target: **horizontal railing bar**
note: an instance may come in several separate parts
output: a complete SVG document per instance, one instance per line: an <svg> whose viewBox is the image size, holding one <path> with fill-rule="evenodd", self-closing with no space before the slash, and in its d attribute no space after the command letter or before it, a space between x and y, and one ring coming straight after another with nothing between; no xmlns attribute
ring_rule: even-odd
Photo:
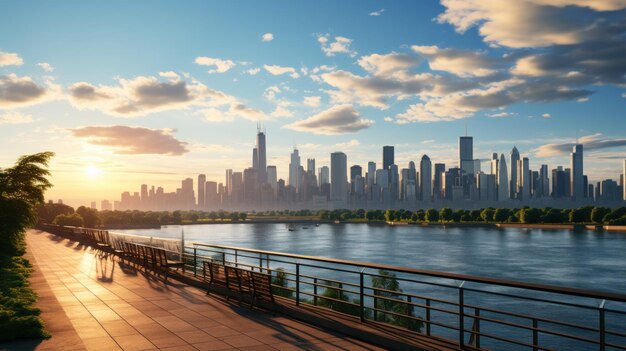
<svg viewBox="0 0 626 351"><path fill-rule="evenodd" d="M543 351L547 351L551 349L528 343L507 338L498 336L495 335L482 332L475 331L464 329L465 332L477 335L484 337L493 339L522 346L528 347L531 348L537 348Z"/></svg>
<svg viewBox="0 0 626 351"><path fill-rule="evenodd" d="M364 262L352 261L286 253L242 248L222 245L205 244L194 242L193 245L198 246L238 250L272 255L300 259L359 267L377 269L381 269L398 272L465 281L518 288L577 296L626 302L626 295L622 294L607 292L564 287L544 284L521 282L513 280L476 276L464 274L450 273L396 266L384 264L375 264Z"/></svg>
<svg viewBox="0 0 626 351"><path fill-rule="evenodd" d="M302 274L300 274L301 279L302 278L317 279L323 281L341 284L344 285L346 285L354 287L360 287L360 285L354 283L337 280L319 277L320 276L313 276Z"/></svg>
<svg viewBox="0 0 626 351"><path fill-rule="evenodd" d="M626 345L620 344L616 344L608 342L606 342L606 346L623 350L626 350Z"/></svg>
<svg viewBox="0 0 626 351"><path fill-rule="evenodd" d="M531 316L529 315L523 314L485 307L474 305L469 304L465 306L468 308L480 309L478 310L485 311L520 318L531 320L536 320L542 322L564 326L574 328L586 330L598 333L599 329L576 324L565 322L558 321L542 317Z"/></svg>
<svg viewBox="0 0 626 351"><path fill-rule="evenodd" d="M518 295L498 292L494 292L478 289L469 288L465 288L466 291L468 291L487 294L524 300L531 301L547 303L573 307L585 309L596 310L599 308L595 306L584 305L567 302L552 300L539 298L522 296Z"/></svg>
<svg viewBox="0 0 626 351"><path fill-rule="evenodd" d="M622 333L611 330L605 330L605 334L609 334L620 337L626 338L626 333Z"/></svg>
<svg viewBox="0 0 626 351"><path fill-rule="evenodd" d="M300 291L300 294L303 294L309 296L316 297L319 299L329 300L344 304L349 305L356 307L360 307L360 305L352 302L338 299L325 296L304 291Z"/></svg>
<svg viewBox="0 0 626 351"><path fill-rule="evenodd" d="M401 295L414 298L426 300L430 300L436 302L447 304L451 305L458 306L458 303L445 300L436 298L428 297L422 295L418 295L410 293L404 292L399 292L391 290L381 288L377 288L368 286L364 286L364 289L370 290L374 290Z"/></svg>
<svg viewBox="0 0 626 351"><path fill-rule="evenodd" d="M560 337L576 340L585 342L593 344L599 344L599 341L583 337L570 334L561 332L559 332L547 329L531 328L523 328L526 329L535 330L540 333L549 334ZM482 319L482 316L476 316L475 318L480 319ZM470 316L473 318L475 317L474 316ZM467 331L470 332L472 331Z"/></svg>

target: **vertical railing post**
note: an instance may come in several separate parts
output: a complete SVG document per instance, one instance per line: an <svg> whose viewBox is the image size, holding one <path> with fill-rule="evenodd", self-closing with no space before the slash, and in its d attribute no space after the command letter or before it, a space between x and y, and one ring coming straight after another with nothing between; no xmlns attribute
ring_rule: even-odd
<svg viewBox="0 0 626 351"><path fill-rule="evenodd" d="M374 316L374 321L378 321L378 309L377 311L378 305L378 299L376 296L378 295L378 291L375 289L373 289L374 299L373 297L374 308L373 312Z"/></svg>
<svg viewBox="0 0 626 351"><path fill-rule="evenodd" d="M533 318L532 322L533 332L533 351L538 351L539 349L539 347L538 342L539 344L538 335L538 320Z"/></svg>
<svg viewBox="0 0 626 351"><path fill-rule="evenodd" d="M600 304L599 309L599 347L600 351L604 351L606 347L605 332L605 308L604 308L606 300L603 299Z"/></svg>
<svg viewBox="0 0 626 351"><path fill-rule="evenodd" d="M296 263L296 305L299 306L300 300L300 267L299 263Z"/></svg>
<svg viewBox="0 0 626 351"><path fill-rule="evenodd" d="M429 336L431 335L431 322L430 324L431 316L431 308L430 310L431 301L430 299L426 299L425 304L426 302L426 335Z"/></svg>
<svg viewBox="0 0 626 351"><path fill-rule="evenodd" d="M480 349L480 310L479 308L475 308L473 325L472 328L472 332L470 338L470 345L475 347L476 348Z"/></svg>
<svg viewBox="0 0 626 351"><path fill-rule="evenodd" d="M226 256L225 252L222 252L222 262L225 266L226 265L225 254Z"/></svg>
<svg viewBox="0 0 626 351"><path fill-rule="evenodd" d="M364 298L364 267L360 272L360 285L359 283L360 291L360 298L359 296L360 302L360 318L361 322L365 322Z"/></svg>
<svg viewBox="0 0 626 351"><path fill-rule="evenodd" d="M235 267L239 268L238 267L238 250L236 249L234 250L235 254L234 256L236 257L234 259L235 263Z"/></svg>
<svg viewBox="0 0 626 351"><path fill-rule="evenodd" d="M263 259L262 254L259 254L259 271L262 272L263 268L262 269L263 265Z"/></svg>
<svg viewBox="0 0 626 351"><path fill-rule="evenodd" d="M314 305L317 306L318 302L318 285L317 287L318 279L316 278L314 278L314 287L313 285L314 293Z"/></svg>
<svg viewBox="0 0 626 351"><path fill-rule="evenodd" d="M459 346L462 351L465 343L464 340L464 287L465 281L464 281L458 286L459 292Z"/></svg>
<svg viewBox="0 0 626 351"><path fill-rule="evenodd" d="M197 276L197 249L195 246L193 250L194 254L193 258L194 270L194 277Z"/></svg>

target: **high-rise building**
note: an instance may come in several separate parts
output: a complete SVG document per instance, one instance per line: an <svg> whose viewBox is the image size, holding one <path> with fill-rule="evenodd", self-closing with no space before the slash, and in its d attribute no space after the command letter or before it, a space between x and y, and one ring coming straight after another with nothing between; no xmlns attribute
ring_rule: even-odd
<svg viewBox="0 0 626 351"><path fill-rule="evenodd" d="M478 198L483 201L495 201L497 197L496 194L496 174L486 174L481 172L477 174L477 178Z"/></svg>
<svg viewBox="0 0 626 351"><path fill-rule="evenodd" d="M390 202L394 202L398 199L400 187L399 181L399 177L398 166L394 164L392 164L389 168L389 178L390 198Z"/></svg>
<svg viewBox="0 0 626 351"><path fill-rule="evenodd" d="M277 195L278 188L277 179L277 170L276 166L270 165L271 166L267 166L267 177L269 186L272 188L274 196L275 198Z"/></svg>
<svg viewBox="0 0 626 351"><path fill-rule="evenodd" d="M266 170L267 166L266 149L266 140L265 133L258 128L257 133L256 147L257 165L254 169L256 170L257 176L258 184L267 184L267 175Z"/></svg>
<svg viewBox="0 0 626 351"><path fill-rule="evenodd" d="M571 184L571 195L573 199L578 200L584 198L584 191L583 166L583 144L575 144L573 147L572 153L570 154L571 158L571 172L570 176L571 178L570 182Z"/></svg>
<svg viewBox="0 0 626 351"><path fill-rule="evenodd" d="M443 163L435 163L434 168L434 175L433 188L434 198L436 199L440 199L444 198L442 190L443 192L442 176L445 172L445 164Z"/></svg>
<svg viewBox="0 0 626 351"><path fill-rule="evenodd" d="M622 196L622 200L626 201L626 160L624 160L624 163L622 173L622 192L623 192Z"/></svg>
<svg viewBox="0 0 626 351"><path fill-rule="evenodd" d="M383 169L389 169L390 166L395 163L394 158L394 146L383 146Z"/></svg>
<svg viewBox="0 0 626 351"><path fill-rule="evenodd" d="M316 168L315 165L315 158L311 158L313 159L307 159L307 173L314 176Z"/></svg>
<svg viewBox="0 0 626 351"><path fill-rule="evenodd" d="M557 168L552 170L552 197L557 198L563 198L569 196L570 184L570 173L568 168L564 170L562 166L558 166Z"/></svg>
<svg viewBox="0 0 626 351"><path fill-rule="evenodd" d="M497 181L498 191L498 201L505 201L509 198L510 194L509 189L509 182L508 178L506 160L504 154L501 154L498 163Z"/></svg>
<svg viewBox="0 0 626 351"><path fill-rule="evenodd" d="M355 194L356 190L356 183L355 179L357 176L362 177L362 167L358 165L354 165L350 167L350 178L349 180L351 185L350 188L350 192Z"/></svg>
<svg viewBox="0 0 626 351"><path fill-rule="evenodd" d="M301 177L299 173L300 173L300 157L298 149L294 148L294 149L291 155L291 159L289 167L289 184L296 192L299 188L299 182Z"/></svg>
<svg viewBox="0 0 626 351"><path fill-rule="evenodd" d="M209 208L216 209L220 207L220 202L218 196L218 187L217 182L211 181L206 181L204 187L204 200L205 198L204 204L205 208Z"/></svg>
<svg viewBox="0 0 626 351"><path fill-rule="evenodd" d="M518 173L517 177L518 185L518 194L520 199L525 200L530 199L531 189L531 176L529 166L529 159L525 157L518 161Z"/></svg>
<svg viewBox="0 0 626 351"><path fill-rule="evenodd" d="M232 191L232 180L233 170L231 169L226 169L226 195L229 197Z"/></svg>
<svg viewBox="0 0 626 351"><path fill-rule="evenodd" d="M330 175L329 168L328 166L324 166L319 169L319 184L320 188L323 184L330 184Z"/></svg>
<svg viewBox="0 0 626 351"><path fill-rule="evenodd" d="M539 197L547 197L550 195L549 192L549 182L548 171L548 167L546 164L542 164L540 168L539 175L540 190Z"/></svg>
<svg viewBox="0 0 626 351"><path fill-rule="evenodd" d="M347 175L347 157L345 153L341 152L335 152L331 154L331 200L340 206L346 204L348 192L347 186L348 182Z"/></svg>
<svg viewBox="0 0 626 351"><path fill-rule="evenodd" d="M146 184L142 184L141 187L141 201L142 205L146 205L148 202L148 188Z"/></svg>
<svg viewBox="0 0 626 351"><path fill-rule="evenodd" d="M509 171L510 179L510 184L509 188L510 194L510 198L513 199L517 198L518 171L518 162L520 158L519 150L514 146L510 154L510 173Z"/></svg>
<svg viewBox="0 0 626 351"><path fill-rule="evenodd" d="M248 206L254 204L255 204L257 187L256 188L257 181L257 177L255 168L246 168L243 173L244 200Z"/></svg>
<svg viewBox="0 0 626 351"><path fill-rule="evenodd" d="M430 159L427 155L423 155L420 164L420 199L423 201L431 201L432 193L432 165Z"/></svg>
<svg viewBox="0 0 626 351"><path fill-rule="evenodd" d="M473 137L469 136L460 136L459 139L459 168L467 174L473 174L474 172L473 144Z"/></svg>
<svg viewBox="0 0 626 351"><path fill-rule="evenodd" d="M367 182L366 180L367 185L368 193L371 199L371 190L373 186L375 183L376 163L371 161L369 161L367 167Z"/></svg>
<svg viewBox="0 0 626 351"><path fill-rule="evenodd" d="M198 177L198 187L197 191L198 195L197 197L198 203L198 207L202 210L205 206L205 191L206 175L204 174L199 174Z"/></svg>

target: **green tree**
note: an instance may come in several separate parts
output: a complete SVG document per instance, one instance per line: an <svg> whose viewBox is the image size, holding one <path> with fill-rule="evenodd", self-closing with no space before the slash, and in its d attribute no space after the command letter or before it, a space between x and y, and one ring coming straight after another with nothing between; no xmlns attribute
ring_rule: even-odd
<svg viewBox="0 0 626 351"><path fill-rule="evenodd" d="M452 221L453 217L453 211L449 208L442 208L439 213L439 217L441 221L446 222Z"/></svg>
<svg viewBox="0 0 626 351"><path fill-rule="evenodd" d="M375 299L375 307L379 310L391 312L395 314L380 312L378 318L379 321L404 327L416 331L420 331L422 326L421 322L417 320L397 315L397 314L410 316L413 317L413 308L409 304L401 302L407 298L403 294L395 274L384 270L379 270L377 275L372 277L372 286L374 289L374 295L381 297Z"/></svg>
<svg viewBox="0 0 626 351"><path fill-rule="evenodd" d="M535 208L525 208L521 210L520 215L520 220L522 223L526 223L531 224L538 223L541 221L541 217L542 213L539 209Z"/></svg>
<svg viewBox="0 0 626 351"><path fill-rule="evenodd" d="M231 220L232 221L238 221L239 219L239 212L234 211L232 212L231 212L229 217Z"/></svg>
<svg viewBox="0 0 626 351"><path fill-rule="evenodd" d="M430 208L432 209L428 209L425 214L425 220L428 222L437 222L439 219L439 213L437 210Z"/></svg>
<svg viewBox="0 0 626 351"><path fill-rule="evenodd" d="M0 170L0 253L5 253L13 255L21 255L23 251L23 236L26 228L36 223L37 217L37 205L44 202L44 192L53 185L45 178L50 175L47 166L50 159L54 154L50 152L43 152L37 154L20 157L13 167Z"/></svg>
<svg viewBox="0 0 626 351"><path fill-rule="evenodd" d="M492 208L485 208L481 211L480 216L483 222L493 222L494 220L494 216L495 210Z"/></svg>
<svg viewBox="0 0 626 351"><path fill-rule="evenodd" d="M84 224L85 227L91 228L95 228L99 226L100 224L100 219L98 215L98 211L96 209L88 208L84 206L79 206L81 207L77 208L76 213L80 215L82 217Z"/></svg>
<svg viewBox="0 0 626 351"><path fill-rule="evenodd" d="M496 222L503 222L507 221L507 220L511 214L509 210L505 208L499 208L497 209L496 209L493 215L493 220Z"/></svg>
<svg viewBox="0 0 626 351"><path fill-rule="evenodd" d="M172 222L178 224L182 222L182 216L181 211L174 211L172 214Z"/></svg>
<svg viewBox="0 0 626 351"><path fill-rule="evenodd" d="M277 268L274 272L276 273L272 279L272 289L274 294L278 296L286 297L287 298L294 299L294 292L288 289L289 282L287 279L286 274L284 268Z"/></svg>
<svg viewBox="0 0 626 351"><path fill-rule="evenodd" d="M394 221L396 212L396 210L387 209L384 214L384 218L386 222Z"/></svg>
<svg viewBox="0 0 626 351"><path fill-rule="evenodd" d="M591 221L597 224L602 224L603 222L604 217L611 211L609 208L603 207L595 207L592 209L591 216Z"/></svg>
<svg viewBox="0 0 626 351"><path fill-rule="evenodd" d="M71 214L61 214L56 217L53 222L54 224L62 226L84 227L84 221L82 217L79 213L75 213Z"/></svg>
<svg viewBox="0 0 626 351"><path fill-rule="evenodd" d="M245 221L247 218L248 214L245 212L241 212L239 215L239 219L242 219L240 220Z"/></svg>
<svg viewBox="0 0 626 351"><path fill-rule="evenodd" d="M54 203L51 202L47 203L43 203L39 205L37 210L38 214L39 221L42 223L48 223L48 224L52 223L55 217L60 214L69 214L74 213L74 209L70 206L60 203Z"/></svg>

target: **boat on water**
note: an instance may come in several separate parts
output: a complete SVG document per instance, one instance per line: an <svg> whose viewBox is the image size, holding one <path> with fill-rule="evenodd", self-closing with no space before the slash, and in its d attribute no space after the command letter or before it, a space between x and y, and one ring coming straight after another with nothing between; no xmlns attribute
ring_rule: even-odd
<svg viewBox="0 0 626 351"><path fill-rule="evenodd" d="M294 225L292 224L290 225L288 225L288 230L291 231L295 231L296 229Z"/></svg>

